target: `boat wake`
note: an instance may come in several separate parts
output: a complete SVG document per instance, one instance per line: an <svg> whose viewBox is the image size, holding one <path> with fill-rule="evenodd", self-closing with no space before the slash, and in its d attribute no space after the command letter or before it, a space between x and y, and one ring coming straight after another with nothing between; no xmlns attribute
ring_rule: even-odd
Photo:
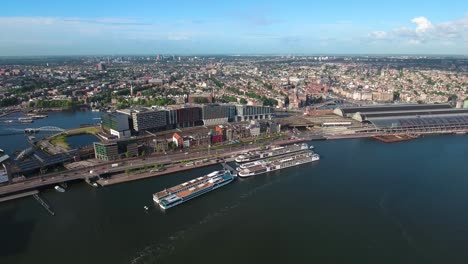
<svg viewBox="0 0 468 264"><path fill-rule="evenodd" d="M238 199L231 204L223 207L214 212L207 215L196 223L182 230L176 232L170 235L164 240L160 242L151 244L137 252L136 256L130 262L131 264L154 263L158 263L159 261L166 260L175 251L177 242L182 240L198 230L204 225L208 224L218 218L228 215L230 211L240 206L248 198L281 181L281 177L276 177L276 178L268 182L258 186L240 195Z"/></svg>
<svg viewBox="0 0 468 264"><path fill-rule="evenodd" d="M398 228L403 238L407 243L411 247L415 248L414 240L413 239L407 231L402 223L395 215L391 213L390 209L386 207L386 204L388 200L389 194L387 191L381 198L379 204L379 206L383 214L390 218L395 224Z"/></svg>

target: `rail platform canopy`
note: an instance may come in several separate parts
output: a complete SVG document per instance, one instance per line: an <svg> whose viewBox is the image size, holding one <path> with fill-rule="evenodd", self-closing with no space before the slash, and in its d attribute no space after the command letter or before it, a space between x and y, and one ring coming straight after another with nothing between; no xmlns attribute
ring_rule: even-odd
<svg viewBox="0 0 468 264"><path fill-rule="evenodd" d="M364 112L368 113L375 112L384 112L405 111L424 110L445 109L451 109L452 107L448 104L382 104L378 105L369 105L354 107L349 107L335 108L334 113L340 116L347 117L352 117L355 113L360 112Z"/></svg>
<svg viewBox="0 0 468 264"><path fill-rule="evenodd" d="M468 113L463 113L461 114L433 115L417 116L392 117L388 117L368 118L367 120L372 124L378 129L418 129L445 128L458 128L463 127L468 128Z"/></svg>

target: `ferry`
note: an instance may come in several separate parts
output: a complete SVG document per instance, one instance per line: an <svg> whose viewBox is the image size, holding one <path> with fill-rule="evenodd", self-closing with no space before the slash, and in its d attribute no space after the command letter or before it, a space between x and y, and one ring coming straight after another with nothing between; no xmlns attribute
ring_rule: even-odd
<svg viewBox="0 0 468 264"><path fill-rule="evenodd" d="M216 189L225 185L231 182L236 178L228 171L216 171L209 174L183 183L157 193L153 194L153 200L159 205L161 209L165 210L178 205L184 202L206 193Z"/></svg>
<svg viewBox="0 0 468 264"><path fill-rule="evenodd" d="M305 143L301 144L296 144L284 146L278 146L267 150L250 152L243 154L238 155L235 159L236 162L239 163L252 161L269 157L272 157L285 154L309 149L309 146Z"/></svg>
<svg viewBox="0 0 468 264"><path fill-rule="evenodd" d="M269 172L299 165L316 161L320 159L319 155L310 151L305 151L297 154L266 161L262 164L243 169L239 171L238 176L244 178L253 176Z"/></svg>

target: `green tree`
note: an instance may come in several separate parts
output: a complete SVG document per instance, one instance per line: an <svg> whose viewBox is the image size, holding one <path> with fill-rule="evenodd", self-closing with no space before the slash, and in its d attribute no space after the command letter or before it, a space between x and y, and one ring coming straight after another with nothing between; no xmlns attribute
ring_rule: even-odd
<svg viewBox="0 0 468 264"><path fill-rule="evenodd" d="M6 107L16 105L18 103L18 99L14 97L8 97L10 98L5 98L1 100L0 101L0 107Z"/></svg>

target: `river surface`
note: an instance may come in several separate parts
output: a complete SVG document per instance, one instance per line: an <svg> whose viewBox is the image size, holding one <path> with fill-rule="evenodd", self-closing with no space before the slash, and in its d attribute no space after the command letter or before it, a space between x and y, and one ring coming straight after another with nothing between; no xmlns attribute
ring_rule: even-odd
<svg viewBox="0 0 468 264"><path fill-rule="evenodd" d="M160 211L152 202L152 193L221 168L217 165L150 179L95 189L83 183L70 184L66 193L58 193L52 190L42 192L41 196L50 203L56 215L51 217L32 197L0 204L0 221L1 231L0 264L59 263L79 264L88 263L299 263L468 263L468 135L447 136L430 136L407 142L387 144L368 139L342 140L313 142L322 159L318 162L246 179L239 179L224 187L164 212ZM143 210L143 206L150 206L150 211Z"/></svg>
<svg viewBox="0 0 468 264"><path fill-rule="evenodd" d="M17 122L19 117L27 117L21 113L17 113L0 118L0 149L3 149L9 155L16 151L20 151L30 146L29 145L26 135L24 133L24 128L38 128L50 126L65 129L76 128L83 124L95 124L100 122L99 117L100 119L101 113L99 112L85 111L66 111L62 112L55 112L47 113L48 117L41 119L37 119L32 123L20 124L22 123ZM82 146L89 143L89 137L83 137L80 139L72 139L72 145ZM48 131L30 135L39 139L47 135L58 133L59 132ZM6 123L7 120L11 120L11 123Z"/></svg>

